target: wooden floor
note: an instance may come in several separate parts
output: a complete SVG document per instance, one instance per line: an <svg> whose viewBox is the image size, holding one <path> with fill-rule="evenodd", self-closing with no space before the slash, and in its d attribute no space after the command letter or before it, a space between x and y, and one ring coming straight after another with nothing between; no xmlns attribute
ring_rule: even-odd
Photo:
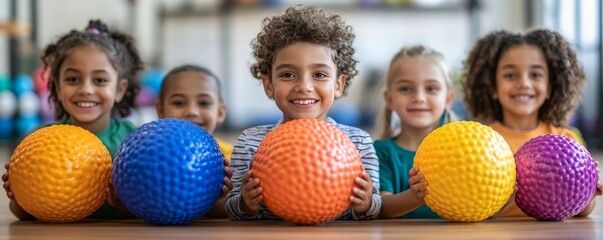
<svg viewBox="0 0 603 240"><path fill-rule="evenodd" d="M527 218L486 220L478 223L454 223L443 220L398 220L348 221L333 222L317 226L297 226L287 222L271 221L233 221L226 219L202 219L183 226L156 226L140 220L86 220L82 222L65 224L51 224L40 222L27 222L17 221L8 210L6 197L0 195L0 239L163 239L308 239L312 240L327 239L479 239L603 239L603 198L599 198L595 213L588 218L576 218L558 222L542 222ZM594 157L599 161L603 161L603 154L599 154Z"/></svg>

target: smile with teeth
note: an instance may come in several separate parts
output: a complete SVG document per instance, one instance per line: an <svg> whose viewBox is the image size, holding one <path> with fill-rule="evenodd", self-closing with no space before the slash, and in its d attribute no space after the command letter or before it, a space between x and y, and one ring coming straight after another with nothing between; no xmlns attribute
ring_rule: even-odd
<svg viewBox="0 0 603 240"><path fill-rule="evenodd" d="M513 97L511 98L516 100L523 101L529 100L535 97L531 95L525 95L521 94L523 95L514 95L510 96Z"/></svg>
<svg viewBox="0 0 603 240"><path fill-rule="evenodd" d="M293 100L292 102L295 104L305 105L312 104L316 103L318 101L316 100Z"/></svg>
<svg viewBox="0 0 603 240"><path fill-rule="evenodd" d="M75 104L79 107L88 108L93 107L98 105L100 103L94 102L78 102Z"/></svg>

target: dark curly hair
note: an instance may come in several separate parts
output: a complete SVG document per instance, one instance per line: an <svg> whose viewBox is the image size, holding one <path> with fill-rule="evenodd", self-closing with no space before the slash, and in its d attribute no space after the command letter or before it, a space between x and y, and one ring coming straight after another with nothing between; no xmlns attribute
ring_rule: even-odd
<svg viewBox="0 0 603 240"><path fill-rule="evenodd" d="M478 120L489 122L494 120L499 121L503 120L502 108L499 102L492 97L496 91L496 72L498 63L502 55L509 49L515 46L526 44L537 47L545 56L548 68L549 83L551 90L550 98L545 101L538 111L538 120L551 124L557 127L566 127L570 116L581 101L581 94L586 82L585 73L582 66L577 59L576 55L570 44L559 33L544 29L536 29L523 34L515 34L505 31L495 31L477 41L464 64L463 88L464 100L471 115Z"/></svg>
<svg viewBox="0 0 603 240"><path fill-rule="evenodd" d="M255 78L260 79L264 75L271 76L271 67L275 58L277 51L292 43L301 41L314 43L323 45L333 50L334 54L333 59L337 67L338 76L342 74L347 75L347 79L344 88L343 94L345 95L353 77L357 75L356 64L358 62L353 55L356 52L352 46L355 35L351 26L346 24L339 15L333 14L315 6L299 6L289 8L282 14L263 19L263 29L251 43L254 56L257 62L252 65L250 69L252 74Z"/></svg>
<svg viewBox="0 0 603 240"><path fill-rule="evenodd" d="M48 101L53 103L55 108L55 115L57 120L66 120L70 115L65 110L58 98L58 83L60 75L60 68L64 61L72 52L74 48L86 45L93 45L97 46L105 52L112 65L117 71L119 79L128 79L128 86L122 100L114 105L113 109L123 117L129 115L131 110L134 106L136 96L140 88L138 81L138 74L143 68L143 63L136 47L134 40L130 35L120 32L110 30L104 23L99 20L90 20L88 25L84 31L73 30L62 36L55 42L48 45L44 51L41 58L46 68L50 68L50 75L48 83L48 87L50 94Z"/></svg>

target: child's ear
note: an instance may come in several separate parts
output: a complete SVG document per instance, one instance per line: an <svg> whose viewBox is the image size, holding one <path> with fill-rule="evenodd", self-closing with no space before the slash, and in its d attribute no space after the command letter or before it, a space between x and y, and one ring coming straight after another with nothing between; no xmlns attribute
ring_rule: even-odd
<svg viewBox="0 0 603 240"><path fill-rule="evenodd" d="M343 74L342 74L337 78L336 82L335 91L335 99L342 97L344 92L345 86L347 79L347 75Z"/></svg>
<svg viewBox="0 0 603 240"><path fill-rule="evenodd" d="M224 122L226 115L226 108L224 104L222 103L221 102L218 110L217 123L221 124L222 123Z"/></svg>
<svg viewBox="0 0 603 240"><path fill-rule="evenodd" d="M265 92L269 99L274 99L274 90L271 81L270 77L265 75L262 75L261 79L264 89Z"/></svg>
<svg viewBox="0 0 603 240"><path fill-rule="evenodd" d="M115 98L115 102L118 103L122 100L125 94L128 87L128 80L126 79L122 79L118 82L117 89Z"/></svg>
<svg viewBox="0 0 603 240"><path fill-rule="evenodd" d="M156 100L155 104L156 112L158 116L159 120L160 119L164 118L165 115L163 109L162 104L159 99L157 100Z"/></svg>
<svg viewBox="0 0 603 240"><path fill-rule="evenodd" d="M454 99L456 98L456 91L452 90L450 90L447 95L446 102L446 109L450 109L453 103L454 103Z"/></svg>

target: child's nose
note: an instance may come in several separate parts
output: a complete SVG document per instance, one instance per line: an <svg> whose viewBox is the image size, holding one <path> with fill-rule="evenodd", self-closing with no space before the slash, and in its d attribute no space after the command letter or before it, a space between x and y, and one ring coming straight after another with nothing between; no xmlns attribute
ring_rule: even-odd
<svg viewBox="0 0 603 240"><path fill-rule="evenodd" d="M79 86L78 91L80 94L84 94L88 95L93 93L94 89L93 84L90 82L92 81L83 81Z"/></svg>
<svg viewBox="0 0 603 240"><path fill-rule="evenodd" d="M310 92L314 90L313 82L312 78L310 76L306 76L299 80L296 85L295 90L299 92Z"/></svg>
<svg viewBox="0 0 603 240"><path fill-rule="evenodd" d="M192 104L186 108L186 116L187 118L191 118L198 117L199 115L199 111L197 107Z"/></svg>
<svg viewBox="0 0 603 240"><path fill-rule="evenodd" d="M520 88L529 88L530 86L530 82L531 80L529 74L522 74L520 78L518 80L518 84Z"/></svg>
<svg viewBox="0 0 603 240"><path fill-rule="evenodd" d="M413 101L416 103L420 103L425 102L426 93L423 91L416 91L414 95L413 96Z"/></svg>

